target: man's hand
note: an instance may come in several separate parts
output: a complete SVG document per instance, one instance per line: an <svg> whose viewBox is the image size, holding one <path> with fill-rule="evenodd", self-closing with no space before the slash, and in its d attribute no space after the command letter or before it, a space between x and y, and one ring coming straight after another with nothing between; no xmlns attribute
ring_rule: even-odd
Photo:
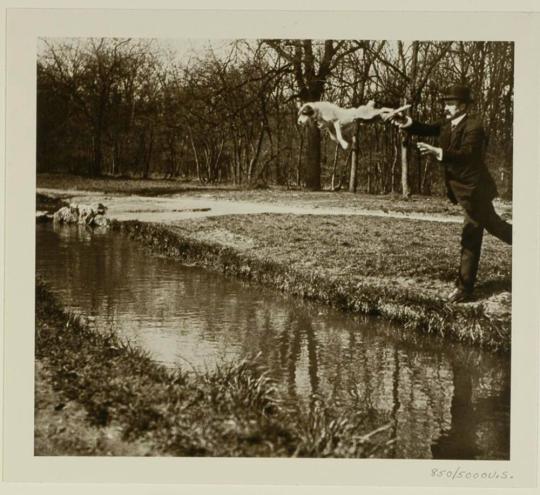
<svg viewBox="0 0 540 495"><path fill-rule="evenodd" d="M392 124L401 129L404 129L408 127L412 124L412 119L409 117L401 113L394 113L393 115L389 115L389 116L386 120L390 121Z"/></svg>
<svg viewBox="0 0 540 495"><path fill-rule="evenodd" d="M442 148L433 146L423 142L418 142L417 147L420 152L422 156L432 156L436 158L440 161L442 158Z"/></svg>

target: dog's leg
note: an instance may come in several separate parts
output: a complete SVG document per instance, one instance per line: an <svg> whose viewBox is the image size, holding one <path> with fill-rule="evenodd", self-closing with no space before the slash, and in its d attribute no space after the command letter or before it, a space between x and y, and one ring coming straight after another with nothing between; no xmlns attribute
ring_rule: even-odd
<svg viewBox="0 0 540 495"><path fill-rule="evenodd" d="M328 123L325 125L320 127L323 128L323 126L326 130L331 140L337 143L338 143L338 141L334 132L334 126L329 123Z"/></svg>
<svg viewBox="0 0 540 495"><path fill-rule="evenodd" d="M339 121L334 121L334 126L337 139L337 140L345 151L349 146L348 142L344 139L342 134L341 131L341 127Z"/></svg>
<svg viewBox="0 0 540 495"><path fill-rule="evenodd" d="M331 140L337 143L338 143L338 141L335 135L330 128L327 128L328 134Z"/></svg>

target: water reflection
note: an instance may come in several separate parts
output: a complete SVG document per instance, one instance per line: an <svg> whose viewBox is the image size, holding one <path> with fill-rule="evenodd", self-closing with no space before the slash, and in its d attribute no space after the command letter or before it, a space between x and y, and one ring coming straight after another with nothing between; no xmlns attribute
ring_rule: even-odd
<svg viewBox="0 0 540 495"><path fill-rule="evenodd" d="M400 458L507 459L509 455L509 362L506 358L432 338L424 338L377 319L348 316L324 307L311 305L191 267L184 267L172 260L152 255L138 244L119 234L88 231L84 228L41 226L37 228L37 269L69 308L85 314L96 327L114 329L134 343L147 349L156 360L167 365L199 370L210 369L223 360L232 361L260 352L272 373L292 400L309 400L316 393L339 407L364 413L368 426L373 428L390 423L388 437L395 440L390 456Z"/></svg>

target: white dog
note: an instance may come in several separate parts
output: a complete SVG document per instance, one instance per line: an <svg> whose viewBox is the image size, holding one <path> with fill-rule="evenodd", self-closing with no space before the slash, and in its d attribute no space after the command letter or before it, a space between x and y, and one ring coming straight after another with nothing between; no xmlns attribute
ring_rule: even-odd
<svg viewBox="0 0 540 495"><path fill-rule="evenodd" d="M340 144L342 148L346 150L350 144L344 139L344 134L349 135L356 120L371 121L380 116L383 121L389 120L392 116L402 112L411 106L406 105L394 110L394 109L384 107L380 108L375 108L375 102L371 99L366 105L362 105L356 108L352 108L344 109L332 103L323 101L305 103L299 108L298 124L304 125L310 121L315 122L320 129L326 129L332 140Z"/></svg>
<svg viewBox="0 0 540 495"><path fill-rule="evenodd" d="M99 203L98 204L86 205L77 205L78 212L79 216L78 221L79 224L92 224L98 216L103 216L107 209L103 204Z"/></svg>
<svg viewBox="0 0 540 495"><path fill-rule="evenodd" d="M54 222L63 223L75 223L91 225L96 224L102 224L102 218L105 214L107 207L100 203L91 205L84 205L71 203L69 206L65 206L61 208L54 214L53 219Z"/></svg>

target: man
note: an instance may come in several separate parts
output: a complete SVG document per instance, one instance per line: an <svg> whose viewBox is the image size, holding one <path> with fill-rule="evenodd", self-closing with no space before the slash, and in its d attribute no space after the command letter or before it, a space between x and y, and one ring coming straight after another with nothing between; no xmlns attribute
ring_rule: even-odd
<svg viewBox="0 0 540 495"><path fill-rule="evenodd" d="M391 118L392 123L411 134L422 136L439 136L439 146L435 147L423 142L418 142L417 147L422 155L435 157L444 167L445 182L449 199L455 204L459 203L463 208L465 217L461 239L461 260L455 288L447 300L457 303L471 301L479 262L484 229L508 244L512 244L512 226L500 218L493 208L492 201L498 194L495 184L484 162L484 154L486 143L486 137L481 121L468 112L473 101L469 87L461 85L454 85L443 95L445 120L432 124L424 124L414 121L409 117L398 115Z"/></svg>

